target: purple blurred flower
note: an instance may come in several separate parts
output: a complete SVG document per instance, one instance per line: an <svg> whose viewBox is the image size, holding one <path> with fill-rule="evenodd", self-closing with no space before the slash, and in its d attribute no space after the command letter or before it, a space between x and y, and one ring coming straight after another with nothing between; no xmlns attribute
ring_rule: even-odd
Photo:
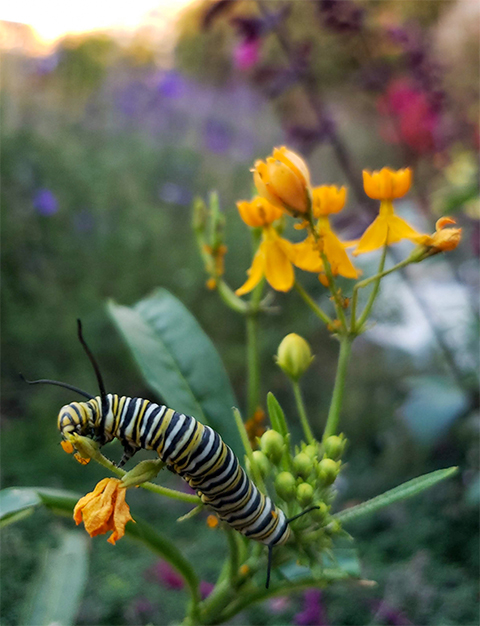
<svg viewBox="0 0 480 626"><path fill-rule="evenodd" d="M247 71L257 63L259 59L260 45L260 39L252 39L250 40L245 40L241 42L234 48L233 55L234 66L241 71Z"/></svg>
<svg viewBox="0 0 480 626"><path fill-rule="evenodd" d="M294 623L298 626L327 626L326 615L324 607L322 603L322 591L315 589L304 592L304 601L303 610L294 616Z"/></svg>
<svg viewBox="0 0 480 626"><path fill-rule="evenodd" d="M160 95L166 98L178 98L184 95L186 87L186 82L179 72L171 71L162 77L158 85L158 91Z"/></svg>
<svg viewBox="0 0 480 626"><path fill-rule="evenodd" d="M60 57L58 53L54 53L52 54L38 59L36 65L36 70L37 74L41 75L45 75L49 74L57 68L59 61Z"/></svg>
<svg viewBox="0 0 480 626"><path fill-rule="evenodd" d="M229 150L233 141L233 133L231 127L224 122L211 118L206 121L204 128L204 143L206 148L212 152L217 153L223 153Z"/></svg>
<svg viewBox="0 0 480 626"><path fill-rule="evenodd" d="M202 600L208 597L214 588L214 584L210 583L206 581L202 580L199 585L199 589Z"/></svg>
<svg viewBox="0 0 480 626"><path fill-rule="evenodd" d="M53 215L58 212L59 206L58 201L55 195L49 189L43 188L37 191L33 199L33 205L35 209L40 215L45 216L49 216Z"/></svg>
<svg viewBox="0 0 480 626"><path fill-rule="evenodd" d="M178 590L184 588L184 582L182 578L168 562L160 560L147 570L147 575L154 578L162 585L169 589L173 589Z"/></svg>

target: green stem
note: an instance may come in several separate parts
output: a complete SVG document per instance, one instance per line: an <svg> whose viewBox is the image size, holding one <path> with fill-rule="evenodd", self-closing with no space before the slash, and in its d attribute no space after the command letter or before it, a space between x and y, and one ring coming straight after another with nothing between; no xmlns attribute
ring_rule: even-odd
<svg viewBox="0 0 480 626"><path fill-rule="evenodd" d="M229 548L230 557L229 578L233 585L238 575L239 567L239 548L238 544L234 535L236 531L232 530L231 528L227 527L225 530L227 537Z"/></svg>
<svg viewBox="0 0 480 626"><path fill-rule="evenodd" d="M323 440L337 432L341 409L346 376L351 348L352 339L346 335L340 337L340 349L334 386L331 403L323 436Z"/></svg>
<svg viewBox="0 0 480 626"><path fill-rule="evenodd" d="M332 325L333 321L314 301L311 297L299 283L295 282L294 286L297 291L304 301L315 314L327 325Z"/></svg>
<svg viewBox="0 0 480 626"><path fill-rule="evenodd" d="M260 602L272 597L280 595L289 595L292 593L312 588L323 588L331 581L345 579L350 577L348 573L342 572L328 572L325 570L323 579L310 578L294 582L290 581L276 585L271 585L269 589L261 588L253 591L238 598L220 614L208 621L208 615L205 624L218 624L227 622L238 613L254 603Z"/></svg>
<svg viewBox="0 0 480 626"><path fill-rule="evenodd" d="M299 383L292 380L292 384L296 403L301 422L306 439L309 444L315 444L315 439L311 430L308 420L305 408Z"/></svg>
<svg viewBox="0 0 480 626"><path fill-rule="evenodd" d="M336 312L338 318L341 323L344 330L348 329L347 328L347 323L342 303L331 268L329 261L324 252L321 252L321 257L323 262L325 273L327 277L328 281L329 289L332 294Z"/></svg>
<svg viewBox="0 0 480 626"><path fill-rule="evenodd" d="M139 486L149 491L180 501L196 505L201 504L201 501L197 496L184 493L149 482L145 482L139 485ZM127 472L117 467L117 466L99 452L92 458L97 462L110 471L118 476L123 477Z"/></svg>
<svg viewBox="0 0 480 626"><path fill-rule="evenodd" d="M248 304L243 300L235 294L235 293L230 287L223 279L219 278L217 281L217 289L218 293L225 304L230 308L238 313L245 315L248 310Z"/></svg>
<svg viewBox="0 0 480 626"><path fill-rule="evenodd" d="M379 291L382 276L381 275L384 270L385 263L387 251L387 245L385 244L383 249L376 280L368 301L363 312L357 322L352 319L355 324L355 328L361 329L363 325L368 317L370 313Z"/></svg>

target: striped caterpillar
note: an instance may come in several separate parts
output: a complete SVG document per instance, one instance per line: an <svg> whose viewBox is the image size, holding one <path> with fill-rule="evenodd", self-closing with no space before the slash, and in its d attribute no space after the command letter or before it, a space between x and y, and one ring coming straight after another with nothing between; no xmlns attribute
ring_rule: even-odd
<svg viewBox="0 0 480 626"><path fill-rule="evenodd" d="M244 471L232 450L213 429L200 423L196 419L145 399L107 394L99 368L83 337L81 323L78 319L78 336L94 368L100 390L100 396L95 397L69 384L51 380L25 381L31 384L51 384L67 388L87 398L87 402L73 402L61 408L58 418L58 427L65 441L72 433L88 437L103 445L117 438L123 446L124 453L118 467L123 466L139 449L154 450L167 467L180 476L196 491L202 502L214 511L220 519L245 536L266 545L268 549L268 566L266 586L269 586L273 547L285 544L291 536L290 522L317 507L312 507L288 520L283 511L276 506L271 499L260 492Z"/></svg>

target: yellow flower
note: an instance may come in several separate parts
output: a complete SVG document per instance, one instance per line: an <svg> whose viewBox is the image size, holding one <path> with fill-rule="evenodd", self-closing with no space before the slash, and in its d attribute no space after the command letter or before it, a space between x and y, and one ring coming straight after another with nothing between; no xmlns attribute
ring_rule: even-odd
<svg viewBox="0 0 480 626"><path fill-rule="evenodd" d="M357 255L373 251L386 245L391 245L405 239L418 243L421 243L422 235L415 230L404 220L395 214L393 204L388 199L381 202L379 215L366 230L360 239L358 245L353 254Z"/></svg>
<svg viewBox="0 0 480 626"><path fill-rule="evenodd" d="M330 186L324 185L313 189L312 194L312 206L313 216L318 217L340 212L344 206L346 201L347 191L345 187L339 188L333 185Z"/></svg>
<svg viewBox="0 0 480 626"><path fill-rule="evenodd" d="M359 274L348 256L345 249L345 245L336 235L332 230L327 217L321 217L318 222L317 229L319 236L318 242L315 241L312 235L308 235L304 241L294 246L295 250L295 255L294 264L300 269L321 274L324 270L324 266L320 254L321 249L327 258L334 276L339 275L349 278L358 278Z"/></svg>
<svg viewBox="0 0 480 626"><path fill-rule="evenodd" d="M457 223L452 218L446 217L441 217L436 223L436 232L432 235L426 235L422 237L420 243L429 249L429 256L442 252L450 251L456 248L461 241L462 233L462 228L448 228L447 226Z"/></svg>
<svg viewBox="0 0 480 626"><path fill-rule="evenodd" d="M310 177L308 169L304 161L296 154L284 147L274 149L272 156L267 158L266 162L259 160L254 163L254 183L259 194L273 204L295 215L308 212L310 204Z"/></svg>
<svg viewBox="0 0 480 626"><path fill-rule="evenodd" d="M120 480L112 478L105 478L98 483L93 492L89 493L78 501L75 507L73 516L77 526L83 520L87 532L92 537L113 530L112 535L108 538L108 542L114 545L117 540L125 535L125 527L128 521L134 521L130 514L130 510L125 500L126 489Z"/></svg>
<svg viewBox="0 0 480 626"><path fill-rule="evenodd" d="M394 171L385 166L382 170L371 172L364 170L363 175L364 189L366 194L371 198L381 200L392 200L403 196L409 191L412 180L412 172L410 168Z"/></svg>
<svg viewBox="0 0 480 626"><path fill-rule="evenodd" d="M294 254L293 244L279 236L277 232L271 225L263 229L262 241L254 257L251 268L247 272L249 276L247 280L235 293L238 295L243 295L251 291L261 280L263 275L274 290L286 292L290 290L293 286L295 279L292 263L295 253Z"/></svg>
<svg viewBox="0 0 480 626"><path fill-rule="evenodd" d="M264 198L257 195L251 202L243 201L237 202L237 207L243 221L249 226L254 228L261 227L265 227L271 224L278 219L282 217L283 213L282 209L272 204Z"/></svg>

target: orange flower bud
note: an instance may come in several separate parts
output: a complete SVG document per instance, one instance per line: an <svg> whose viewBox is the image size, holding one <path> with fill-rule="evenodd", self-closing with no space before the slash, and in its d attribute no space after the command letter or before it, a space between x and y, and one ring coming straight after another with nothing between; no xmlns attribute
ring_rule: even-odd
<svg viewBox="0 0 480 626"><path fill-rule="evenodd" d="M294 214L307 212L310 204L310 178L307 166L299 156L285 147L274 149L272 156L267 158L266 162L256 160L254 168L254 183L260 195L274 205Z"/></svg>
<svg viewBox="0 0 480 626"><path fill-rule="evenodd" d="M363 175L364 189L366 194L371 198L381 200L392 200L403 196L409 191L412 180L412 170L408 168L395 171L385 166L382 170L371 172L364 170Z"/></svg>
<svg viewBox="0 0 480 626"><path fill-rule="evenodd" d="M218 526L219 522L218 518L214 515L208 515L207 520L207 524L209 528L215 528Z"/></svg>
<svg viewBox="0 0 480 626"><path fill-rule="evenodd" d="M425 235L421 241L421 244L428 248L428 256L443 252L451 251L459 245L462 235L462 228L447 228L448 225L456 224L454 219L447 217L443 217L436 221L436 232L431 235Z"/></svg>

